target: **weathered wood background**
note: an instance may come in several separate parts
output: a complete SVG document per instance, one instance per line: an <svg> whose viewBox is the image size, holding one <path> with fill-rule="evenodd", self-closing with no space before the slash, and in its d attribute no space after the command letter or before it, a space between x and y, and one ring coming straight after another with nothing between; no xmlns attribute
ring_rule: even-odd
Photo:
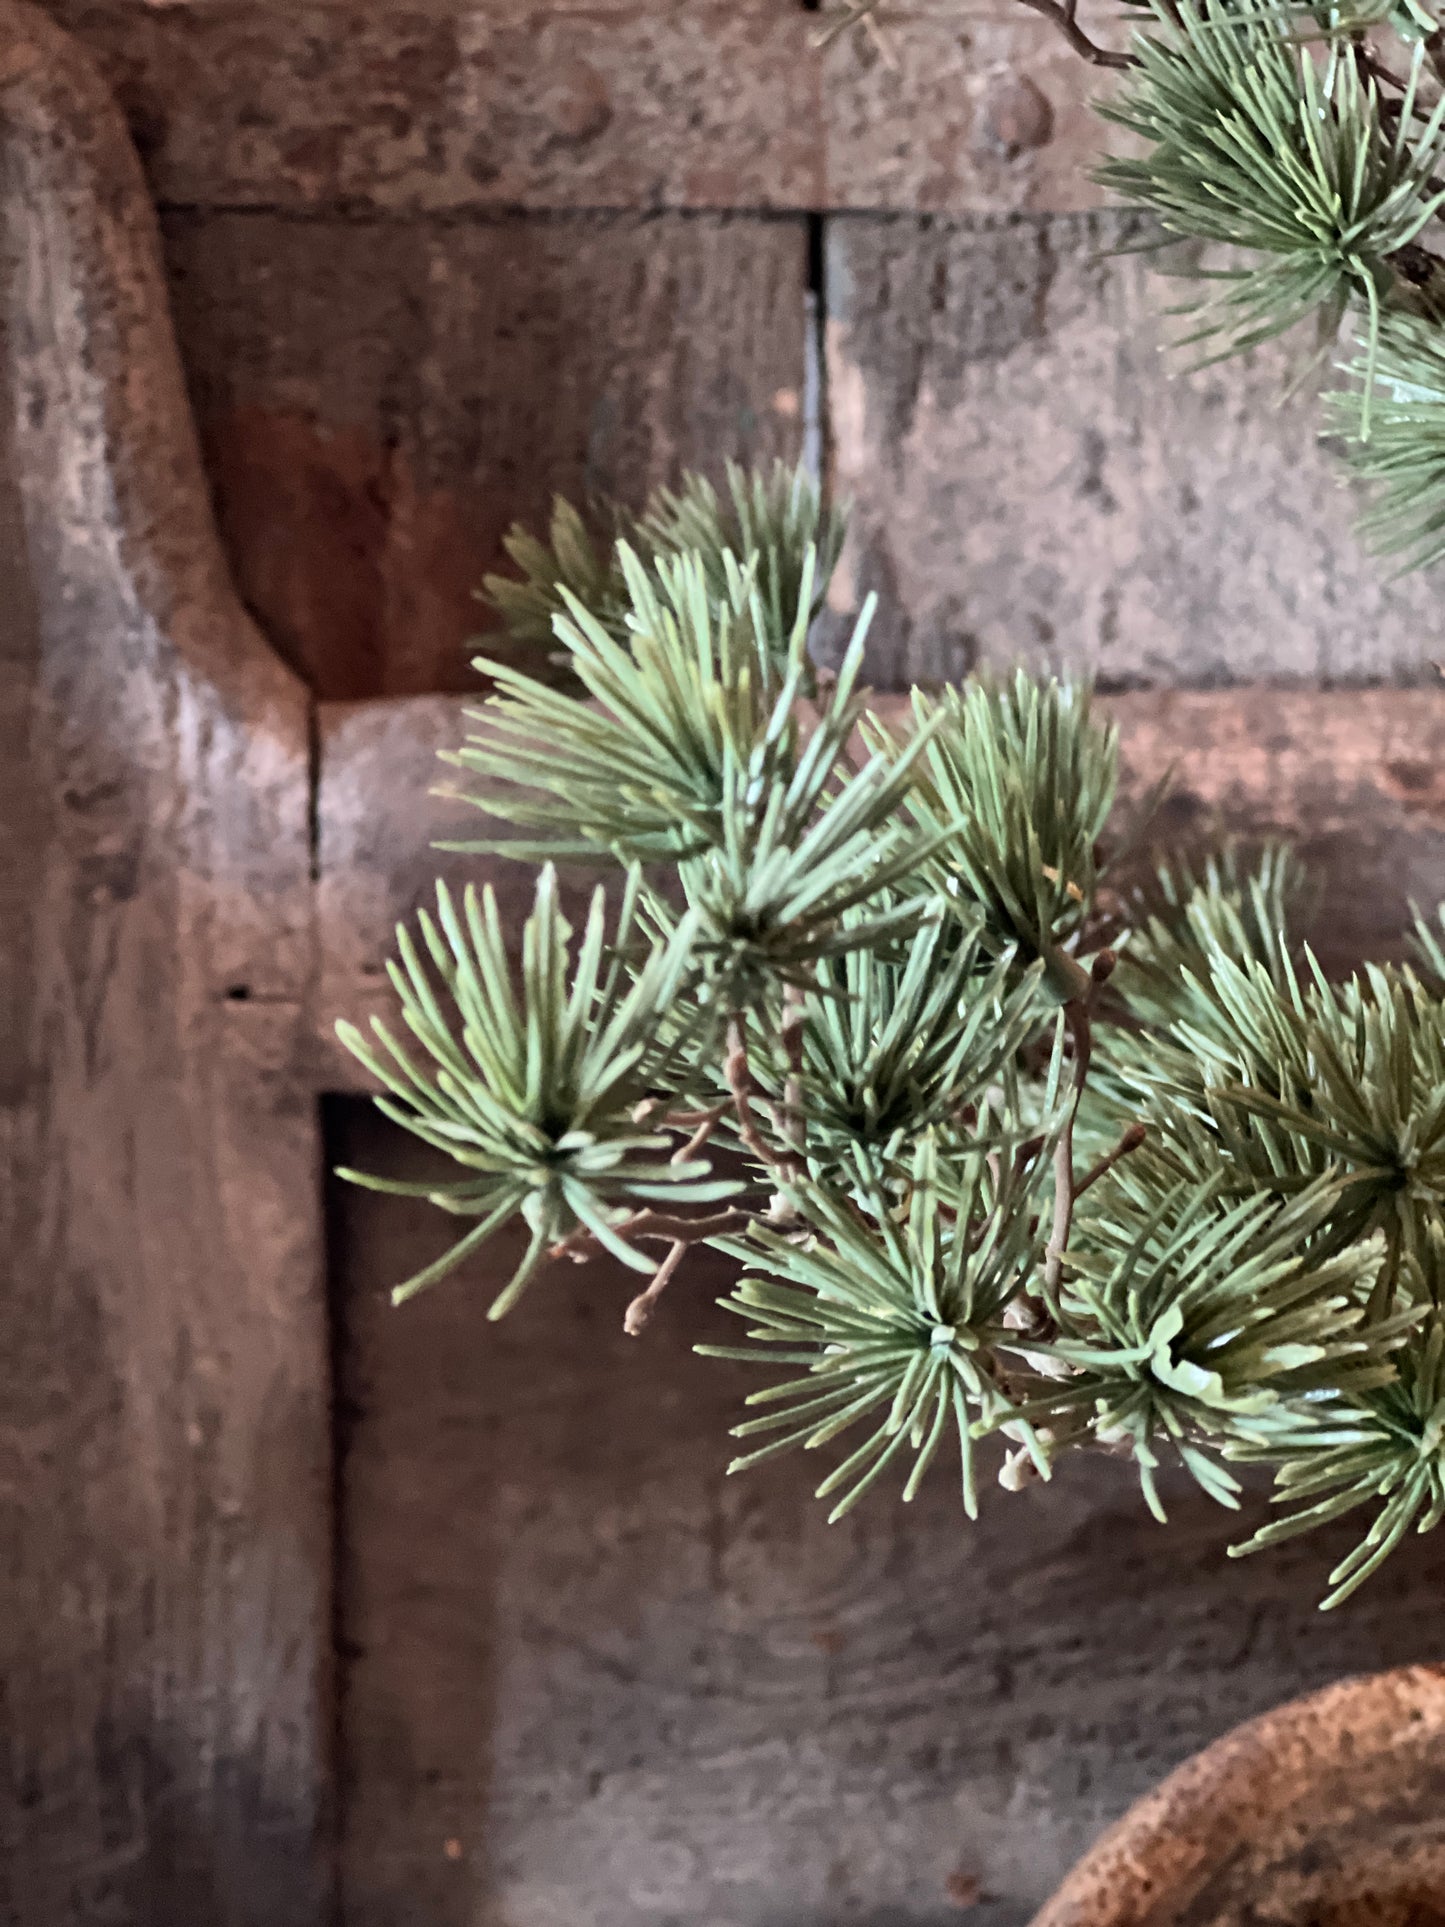
<svg viewBox="0 0 1445 1927"><path fill-rule="evenodd" d="M1109 1467L1084 1467L962 1529L942 1488L905 1515L883 1503L826 1532L796 1467L725 1483L723 1426L744 1376L690 1355L717 1318L701 1279L637 1345L619 1335L624 1282L601 1268L545 1282L500 1332L483 1324L487 1265L394 1316L382 1296L443 1234L424 1212L324 1184L327 1163L413 1164L360 1098L329 1025L377 1004L390 926L429 890L448 806L427 798L433 749L456 738L476 585L513 517L538 518L555 489L623 494L727 455L814 454L859 504L837 615L878 586L877 680L953 676L984 657L1089 665L1116 688L1131 788L1178 763L1173 829L1270 828L1298 836L1332 886L1318 935L1335 963L1397 943L1407 897L1445 897L1445 701L1434 688L1437 582L1391 583L1349 540L1350 502L1298 396L1261 421L1282 365L1269 357L1171 381L1160 353L1159 293L1087 185L1089 75L1028 16L921 5L819 52L816 17L784 4L455 8L60 0L43 14L0 0L0 543L4 713L3 1243L0 1918L30 1927L402 1927L937 1927L960 1916L1017 1927L1104 1823L1196 1745L1304 1685L1440 1650L1438 1541L1423 1542L1342 1615L1312 1615L1330 1546L1227 1567L1230 1522L1181 1492L1170 1533L1155 1529Z"/></svg>

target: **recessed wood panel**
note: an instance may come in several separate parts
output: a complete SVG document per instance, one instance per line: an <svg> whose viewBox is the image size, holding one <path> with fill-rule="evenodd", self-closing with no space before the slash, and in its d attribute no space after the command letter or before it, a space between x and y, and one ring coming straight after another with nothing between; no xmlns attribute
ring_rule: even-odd
<svg viewBox="0 0 1445 1927"><path fill-rule="evenodd" d="M437 1252L455 1225L423 1206L337 1186L331 1220L343 1441L340 1470L344 1920L354 1927L922 1927L943 1927L965 1905L984 1927L1018 1927L1097 1832L1168 1769L1236 1721L1329 1678L1438 1653L1439 1541L1410 1542L1383 1579L1334 1616L1314 1612L1328 1568L1350 1541L1340 1531L1238 1564L1224 1556L1241 1523L1176 1484L1168 1529L1154 1525L1121 1465L1079 1461L1024 1495L986 1491L983 1521L968 1527L945 1459L911 1508L880 1492L833 1529L810 1493L824 1467L799 1457L728 1480L726 1427L765 1374L693 1356L693 1343L736 1332L711 1301L727 1281L724 1263L704 1257L681 1275L642 1340L621 1334L632 1279L603 1264L545 1274L500 1326L483 1316L516 1246L499 1249L397 1311L385 1289ZM425 1161L364 1103L344 1099L329 1112L332 1155L374 1170L417 1176Z"/></svg>

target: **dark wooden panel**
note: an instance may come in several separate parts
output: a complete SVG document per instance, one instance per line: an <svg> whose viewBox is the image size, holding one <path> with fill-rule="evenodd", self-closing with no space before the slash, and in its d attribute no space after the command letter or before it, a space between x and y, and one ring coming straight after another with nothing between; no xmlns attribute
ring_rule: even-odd
<svg viewBox="0 0 1445 1927"><path fill-rule="evenodd" d="M173 303L221 523L244 595L280 648L322 694L341 697L474 686L463 643L486 619L474 596L513 520L545 521L553 493L603 492L632 503L687 464L719 473L725 457L796 456L803 428L806 244L804 222L711 216L502 218L453 223L296 221L267 214L171 215L166 224Z"/></svg>
<svg viewBox="0 0 1445 1927"><path fill-rule="evenodd" d="M1177 285L1150 276L1140 256L1111 253L1137 233L1114 217L1078 217L990 226L947 220L839 218L828 225L828 423L836 482L860 504L851 578L837 583L840 605L877 586L883 599L873 652L879 679L954 678L978 658L1088 668L1113 682L1199 685L1274 677L1341 681L1406 680L1431 675L1439 588L1429 574L1391 582L1389 567L1365 555L1351 530L1353 502L1333 455L1318 444L1318 413L1309 391L1283 399L1293 359L1282 347L1187 376L1160 350Z"/></svg>
<svg viewBox="0 0 1445 1927"><path fill-rule="evenodd" d="M783 1927L944 1927L969 1900L984 1927L1019 1924L1099 1829L1176 1762L1241 1718L1326 1679L1439 1652L1440 1539L1412 1542L1386 1579L1333 1617L1313 1609L1340 1535L1239 1564L1223 1557L1238 1521L1178 1490L1167 1531L1152 1524L1121 1466L1080 1462L1024 1495L987 1494L983 1521L969 1529L943 1463L910 1509L879 1495L832 1529L809 1492L822 1468L795 1459L727 1481L725 1427L762 1374L692 1356L690 1345L733 1326L709 1302L724 1280L719 1260L703 1260L681 1279L642 1341L620 1333L629 1279L602 1265L545 1275L502 1326L483 1319L508 1247L395 1312L384 1289L438 1250L453 1227L424 1207L338 1189L332 1215L347 1435L342 1467L344 1901L350 1927ZM332 1151L370 1168L419 1176L417 1156L367 1108L350 1099L332 1115Z"/></svg>

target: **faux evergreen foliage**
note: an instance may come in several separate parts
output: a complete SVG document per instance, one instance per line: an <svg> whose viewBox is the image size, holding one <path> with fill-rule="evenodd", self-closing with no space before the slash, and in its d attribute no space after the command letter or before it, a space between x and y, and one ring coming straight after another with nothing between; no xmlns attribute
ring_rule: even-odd
<svg viewBox="0 0 1445 1927"><path fill-rule="evenodd" d="M1240 1552L1358 1513L1360 1539L1331 1575L1326 1605L1346 1598L1408 1533L1445 1518L1445 940L1440 919L1418 918L1414 967L1372 966L1332 984L1293 933L1308 882L1285 850L1225 851L1143 877L1120 870L1115 745L1084 690L1022 675L915 698L906 727L869 715L861 685L867 609L835 678L817 673L808 647L845 525L805 476L778 466L763 476L730 469L722 494L697 477L596 528L559 501L546 542L512 532L513 576L486 584L509 641L478 664L492 684L452 762L484 833L463 849L543 865L517 959L486 892L401 931L393 979L410 1039L342 1033L385 1088L386 1112L450 1159L456 1175L418 1188L468 1225L446 1257L397 1289L399 1298L466 1264L509 1218L527 1226L525 1257L490 1309L500 1316L525 1288L576 1289L548 1271L605 1252L648 1280L624 1314L637 1333L699 1242L728 1254L740 1341L709 1354L779 1370L746 1400L732 1470L787 1451L821 1455L820 1494L836 1518L875 1487L913 1494L949 1460L971 1517L985 1468L1013 1491L1076 1450L1125 1458L1160 1517L1171 1465L1227 1508L1239 1503L1241 1467L1271 1469L1280 1511ZM1207 360L1287 335L1339 364L1323 421L1373 495L1364 534L1407 567L1445 556L1445 268L1434 250L1445 193L1445 32L1423 0L1370 9L1263 0L1138 0L1127 47L1099 47L1071 4L1043 5L1078 51L1122 76L1101 111L1125 136L1101 179L1154 223L1170 269L1196 279L1181 337ZM603 872L580 934L567 927L554 861Z"/></svg>
<svg viewBox="0 0 1445 1927"><path fill-rule="evenodd" d="M1137 67L1119 97L1100 111L1139 138L1140 155L1106 162L1101 180L1129 201L1158 215L1165 231L1243 250L1244 262L1214 270L1221 290L1185 339L1219 344L1218 353L1242 350L1314 316L1330 339L1352 304L1364 308L1372 355L1382 306L1389 300L1393 258L1414 241L1442 203L1432 177L1443 147L1439 104L1417 123L1424 50L1416 46L1402 99L1386 127L1375 73L1355 59L1348 33L1327 34L1321 58L1305 17L1276 6L1211 0L1155 0L1155 29L1135 37Z"/></svg>
<svg viewBox="0 0 1445 1927"><path fill-rule="evenodd" d="M1435 562L1445 550L1445 474L1441 422L1445 406L1445 262L1438 251L1445 186L1445 34L1433 9L1417 0L1393 6L1302 6L1290 0L1145 0L1117 84L1099 111L1129 136L1098 176L1123 202L1155 216L1162 239L1184 242L1193 265L1181 270L1178 249L1168 252L1173 271L1191 273L1204 291L1178 310L1190 319L1182 335L1210 360L1304 328L1308 350L1301 368L1334 351L1342 381L1326 398L1324 422L1372 497L1361 524L1370 543L1408 568Z"/></svg>
<svg viewBox="0 0 1445 1927"><path fill-rule="evenodd" d="M1244 1466L1273 1468L1281 1511L1254 1546L1358 1510L1362 1536L1331 1578L1330 1602L1348 1595L1408 1530L1432 1528L1445 1506L1445 939L1421 917L1415 966L1377 966L1329 983L1291 930L1308 885L1286 852L1222 850L1199 866L1121 871L1114 739L1084 689L1022 675L916 698L906 726L869 715L861 683L866 617L833 679L812 670L808 632L841 524L806 483L775 474L718 498L694 480L622 536L595 537L560 510L561 549L518 551L529 580L507 611L520 661L481 663L493 684L453 762L488 831L472 849L541 866L525 930L505 931L490 891L448 896L399 936L392 976L407 1035L341 1033L383 1086L382 1109L448 1159L448 1175L412 1187L461 1221L452 1250L396 1292L486 1275L485 1245L508 1220L526 1227L524 1257L489 1305L499 1317L522 1293L579 1289L570 1263L606 1253L640 1278L625 1323L639 1332L700 1242L732 1260L737 1342L711 1353L764 1371L735 1425L737 1471L778 1453L818 1454L818 1492L835 1518L870 1492L912 1495L950 1464L968 1515L987 1475L1013 1491L1076 1450L1126 1459L1161 1517L1171 1466L1232 1508ZM565 914L556 858L592 874L590 908ZM546 652L534 632L545 599L554 603Z"/></svg>
<svg viewBox="0 0 1445 1927"><path fill-rule="evenodd" d="M844 516L822 504L818 489L805 472L779 462L763 474L729 464L724 497L703 477L689 474L678 491L656 490L639 517L630 518L603 506L613 539L597 540L578 511L563 499L555 501L547 543L517 525L505 540L505 550L520 576L487 576L485 595L518 645L535 650L552 648L554 619L569 613L572 597L597 624L620 639L625 636L630 605L621 543L652 561L685 554L696 556L713 598L724 600L728 590L728 558L752 557L762 621L777 651L785 649L801 610L809 620L820 608L843 542ZM810 548L814 558L806 585L801 572Z"/></svg>

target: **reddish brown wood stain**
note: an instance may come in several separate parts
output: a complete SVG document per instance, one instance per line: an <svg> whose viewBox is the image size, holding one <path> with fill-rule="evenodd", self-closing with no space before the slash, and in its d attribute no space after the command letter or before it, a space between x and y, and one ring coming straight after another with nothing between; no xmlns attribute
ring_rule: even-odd
<svg viewBox="0 0 1445 1927"><path fill-rule="evenodd" d="M499 516L455 490L421 487L405 450L383 445L360 429L333 426L296 414L242 404L203 426L219 519L243 597L287 659L317 691L341 699L475 685L466 642L489 622L477 595L484 575L499 562Z"/></svg>

